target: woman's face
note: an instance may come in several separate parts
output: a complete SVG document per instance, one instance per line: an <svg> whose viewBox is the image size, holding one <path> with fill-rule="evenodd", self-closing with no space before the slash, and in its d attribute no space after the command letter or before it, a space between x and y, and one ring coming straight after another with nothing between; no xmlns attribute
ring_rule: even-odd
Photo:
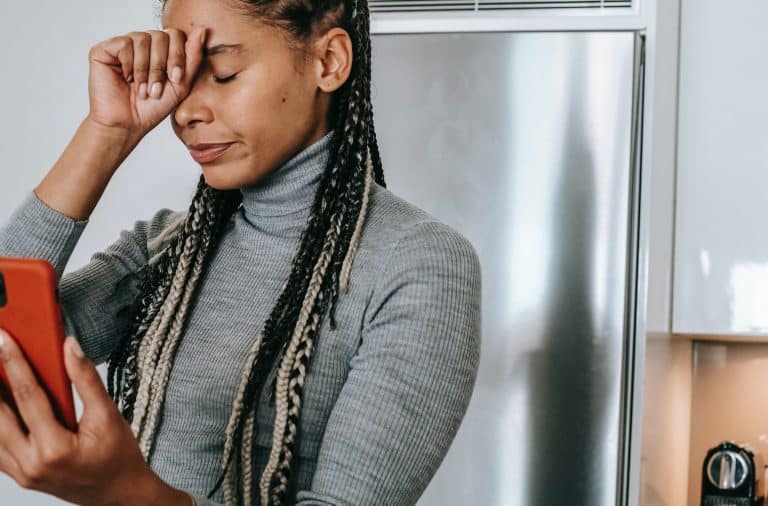
<svg viewBox="0 0 768 506"><path fill-rule="evenodd" d="M189 35L196 26L203 25L207 28L203 60L189 94L170 115L174 133L188 146L193 144L234 142L223 155L212 161L201 164L206 183L217 189L235 189L253 184L296 154L328 133L327 116L329 97L318 88L311 61L305 61L289 46L285 33L236 11L220 0L167 0L162 17L163 28L175 28ZM221 44L240 46L233 49L209 50ZM220 83L215 80L235 75L233 79Z"/></svg>

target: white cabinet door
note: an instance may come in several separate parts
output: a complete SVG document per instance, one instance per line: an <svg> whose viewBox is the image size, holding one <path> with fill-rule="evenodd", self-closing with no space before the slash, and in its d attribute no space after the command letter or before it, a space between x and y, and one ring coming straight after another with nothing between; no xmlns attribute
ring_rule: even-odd
<svg viewBox="0 0 768 506"><path fill-rule="evenodd" d="M757 0L683 0L681 28L679 135L673 330L679 333L730 334L767 334L768 330L768 59L768 30L764 27L768 16L768 3Z"/></svg>

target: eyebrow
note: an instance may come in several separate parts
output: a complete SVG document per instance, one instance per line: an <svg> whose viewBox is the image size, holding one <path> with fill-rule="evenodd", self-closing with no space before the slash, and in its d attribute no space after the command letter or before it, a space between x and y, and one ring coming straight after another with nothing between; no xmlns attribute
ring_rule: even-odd
<svg viewBox="0 0 768 506"><path fill-rule="evenodd" d="M243 48L243 44L217 44L203 49L204 56L212 56L217 54L224 53L228 52L237 53L241 52Z"/></svg>

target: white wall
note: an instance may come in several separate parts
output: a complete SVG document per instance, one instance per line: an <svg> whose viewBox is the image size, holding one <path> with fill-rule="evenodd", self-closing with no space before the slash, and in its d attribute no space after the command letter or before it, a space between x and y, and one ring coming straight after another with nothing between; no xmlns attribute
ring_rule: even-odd
<svg viewBox="0 0 768 506"><path fill-rule="evenodd" d="M55 162L88 112L88 51L91 46L107 38L132 31L160 28L156 0L129 2L114 0L28 0L0 2L0 32L4 41L0 46L1 76L0 91L0 222L4 222L23 197L35 187ZM130 228L135 220L149 218L158 208L186 209L195 191L200 169L173 133L168 118L149 134L119 170L96 209L68 264L67 272L84 265L93 253L104 248L118 237L120 230ZM33 506L65 504L52 497L22 489L11 479L0 472L0 504Z"/></svg>

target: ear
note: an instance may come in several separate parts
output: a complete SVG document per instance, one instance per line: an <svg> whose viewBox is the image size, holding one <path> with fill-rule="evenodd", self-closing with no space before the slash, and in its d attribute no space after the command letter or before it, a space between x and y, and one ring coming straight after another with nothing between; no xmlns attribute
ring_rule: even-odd
<svg viewBox="0 0 768 506"><path fill-rule="evenodd" d="M353 58L352 41L347 31L339 27L334 27L327 32L317 40L315 46L317 86L321 90L328 93L334 92L346 82L351 73Z"/></svg>

